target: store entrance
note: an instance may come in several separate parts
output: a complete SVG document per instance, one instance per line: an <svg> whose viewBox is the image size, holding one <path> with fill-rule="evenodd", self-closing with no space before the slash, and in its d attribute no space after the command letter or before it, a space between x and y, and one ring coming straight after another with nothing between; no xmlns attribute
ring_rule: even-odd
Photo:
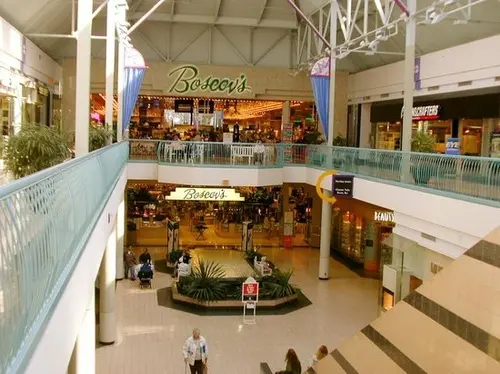
<svg viewBox="0 0 500 374"><path fill-rule="evenodd" d="M178 191L189 189L196 191L203 191L204 187L184 187L168 184L151 184L136 182L130 182L127 191L127 245L134 246L167 246L166 228L168 220L179 222L179 239L181 247L237 247L241 246L243 223L249 221L253 223L254 244L258 246L280 246L282 239L282 229L281 186L269 187L239 187L234 188L226 187L217 189L224 192L224 197L235 196L241 197L242 201L199 201L173 200L173 196L179 197Z"/></svg>

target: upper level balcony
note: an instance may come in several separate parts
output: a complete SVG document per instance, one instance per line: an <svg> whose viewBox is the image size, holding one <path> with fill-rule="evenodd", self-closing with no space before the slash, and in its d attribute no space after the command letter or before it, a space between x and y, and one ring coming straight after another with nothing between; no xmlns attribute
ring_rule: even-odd
<svg viewBox="0 0 500 374"><path fill-rule="evenodd" d="M157 179L161 182L196 185L261 185L280 184L284 182L302 182L314 184L323 170L333 170L343 174L351 174L358 178L389 184L468 201L500 207L500 159L379 150L318 145L286 144L262 144L158 141L154 140L130 140L130 164L158 164ZM302 181L298 167L319 170L311 177ZM152 179L140 171L145 168L138 168L129 173L129 179ZM200 168L210 168L210 171L198 172ZM186 168L193 168L197 171L193 174ZM232 169L219 173L220 169ZM331 188L327 183L322 187Z"/></svg>

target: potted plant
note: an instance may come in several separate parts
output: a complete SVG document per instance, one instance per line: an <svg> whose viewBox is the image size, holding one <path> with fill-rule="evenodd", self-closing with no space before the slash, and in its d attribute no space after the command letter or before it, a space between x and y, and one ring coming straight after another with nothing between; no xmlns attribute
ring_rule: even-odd
<svg viewBox="0 0 500 374"><path fill-rule="evenodd" d="M433 162L435 157L420 155L412 155L411 160L411 170L414 180L417 185L427 185L429 181L437 172L437 165ZM411 151L414 152L431 154L434 153L435 141L434 137L426 132L418 131L413 136L411 140Z"/></svg>
<svg viewBox="0 0 500 374"><path fill-rule="evenodd" d="M18 179L29 175L58 164L70 158L71 154L64 136L53 128L41 125L23 125L18 134L10 136L3 146L4 165L6 170L11 173L14 178Z"/></svg>
<svg viewBox="0 0 500 374"><path fill-rule="evenodd" d="M103 126L99 124L90 123L89 128L89 151L91 152L104 147L108 144L111 139L112 139L113 133Z"/></svg>

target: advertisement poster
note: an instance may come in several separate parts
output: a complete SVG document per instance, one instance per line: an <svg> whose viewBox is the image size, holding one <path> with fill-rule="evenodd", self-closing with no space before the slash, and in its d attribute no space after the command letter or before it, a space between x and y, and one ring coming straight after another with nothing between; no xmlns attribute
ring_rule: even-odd
<svg viewBox="0 0 500 374"><path fill-rule="evenodd" d="M448 138L446 143L446 147L445 154L454 155L460 155L460 139L458 138Z"/></svg>
<svg viewBox="0 0 500 374"><path fill-rule="evenodd" d="M293 124L289 123L282 125L282 143L287 144L292 144L293 142ZM284 161L287 162L291 162L292 160L292 147L287 145L284 149Z"/></svg>

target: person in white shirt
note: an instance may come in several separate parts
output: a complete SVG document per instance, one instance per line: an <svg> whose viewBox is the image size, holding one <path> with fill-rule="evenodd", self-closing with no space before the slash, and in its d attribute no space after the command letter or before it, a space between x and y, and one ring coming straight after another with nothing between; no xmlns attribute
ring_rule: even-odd
<svg viewBox="0 0 500 374"><path fill-rule="evenodd" d="M208 351L207 344L205 338L201 336L201 332L199 328L194 328L192 336L187 339L183 346L183 354L185 363L189 364L190 368L191 374L203 374L208 358Z"/></svg>

